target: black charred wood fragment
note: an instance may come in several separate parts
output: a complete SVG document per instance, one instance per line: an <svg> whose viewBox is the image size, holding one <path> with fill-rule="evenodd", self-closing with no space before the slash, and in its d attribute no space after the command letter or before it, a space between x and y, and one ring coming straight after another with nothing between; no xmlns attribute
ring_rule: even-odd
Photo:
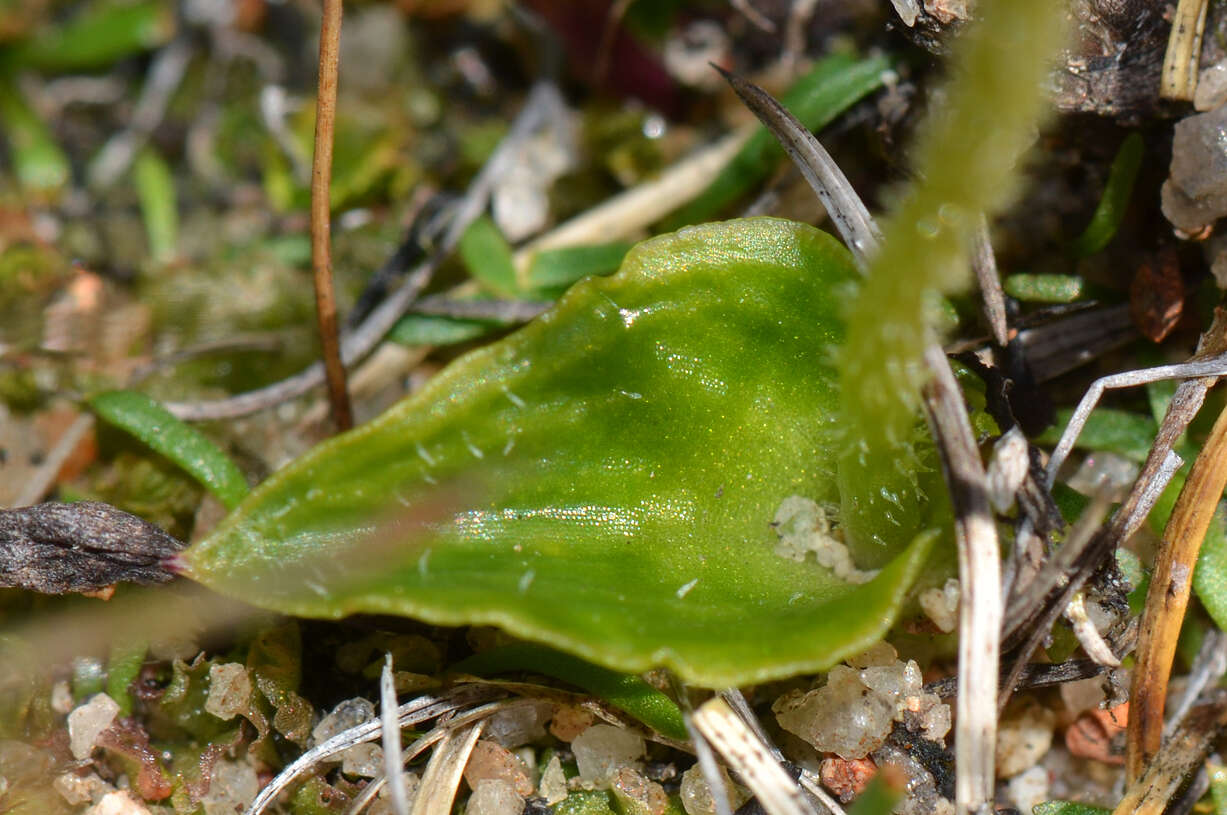
<svg viewBox="0 0 1227 815"><path fill-rule="evenodd" d="M47 503L10 510L0 510L0 586L21 588L48 594L95 591L120 582L151 584L167 582L175 576L166 564L170 558L184 548L184 544L151 523L101 502Z"/></svg>

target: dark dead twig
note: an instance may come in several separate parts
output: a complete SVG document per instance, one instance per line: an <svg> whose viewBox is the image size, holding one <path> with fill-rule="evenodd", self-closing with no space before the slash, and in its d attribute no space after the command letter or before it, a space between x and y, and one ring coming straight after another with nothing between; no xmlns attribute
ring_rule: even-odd
<svg viewBox="0 0 1227 815"><path fill-rule="evenodd" d="M174 574L166 565L167 560L183 549L184 544L148 522L101 502L78 502L70 504L50 503L0 511L0 586L20 588L50 594L96 591L119 582L146 584L164 583L174 578Z"/></svg>
<svg viewBox="0 0 1227 815"><path fill-rule="evenodd" d="M320 34L318 85L311 187L311 239L313 275L317 317L326 380L333 419L337 430L342 432L353 427L353 413L347 387L345 366L341 358L337 310L334 290L331 250L331 212L330 191L339 63L339 50L343 0L324 0Z"/></svg>

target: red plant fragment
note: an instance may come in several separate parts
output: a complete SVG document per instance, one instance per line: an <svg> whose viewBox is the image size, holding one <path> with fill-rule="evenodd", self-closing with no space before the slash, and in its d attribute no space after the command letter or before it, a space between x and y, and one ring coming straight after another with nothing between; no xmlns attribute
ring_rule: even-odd
<svg viewBox="0 0 1227 815"><path fill-rule="evenodd" d="M1130 287L1130 313L1135 324L1146 337L1157 343L1166 338L1179 322L1183 311L1184 287L1175 250L1168 248L1161 252L1157 258L1143 263L1135 275Z"/></svg>
<svg viewBox="0 0 1227 815"><path fill-rule="evenodd" d="M155 752L150 745L148 735L142 726L132 718L118 720L98 737L98 745L137 765L134 789L146 801L159 801L168 798L172 792L172 785Z"/></svg>

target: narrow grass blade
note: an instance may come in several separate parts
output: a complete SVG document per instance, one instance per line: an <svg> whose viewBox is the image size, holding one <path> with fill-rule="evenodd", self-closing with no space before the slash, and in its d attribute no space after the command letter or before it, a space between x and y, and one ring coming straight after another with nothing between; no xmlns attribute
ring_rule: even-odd
<svg viewBox="0 0 1227 815"><path fill-rule="evenodd" d="M244 475L229 457L204 436L175 417L151 397L132 391L110 391L96 395L89 400L90 407L100 418L134 436L181 467L215 495L228 508L234 508L249 491Z"/></svg>

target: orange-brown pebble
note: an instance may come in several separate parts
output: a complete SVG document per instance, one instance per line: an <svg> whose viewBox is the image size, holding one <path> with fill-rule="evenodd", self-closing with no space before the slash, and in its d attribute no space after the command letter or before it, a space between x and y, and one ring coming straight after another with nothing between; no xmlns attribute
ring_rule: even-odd
<svg viewBox="0 0 1227 815"><path fill-rule="evenodd" d="M868 758L854 759L849 760L837 757L830 757L823 760L820 767L820 776L822 784L834 794L844 803L851 801L865 789L878 770L874 761Z"/></svg>
<svg viewBox="0 0 1227 815"><path fill-rule="evenodd" d="M1066 730L1065 743L1071 754L1078 757L1093 759L1106 763L1119 765L1124 763L1123 756L1113 750L1113 744L1126 727L1128 718L1128 702L1107 710L1096 709L1083 714Z"/></svg>
<svg viewBox="0 0 1227 815"><path fill-rule="evenodd" d="M470 788L475 790L479 781L488 779L503 781L511 785L522 798L532 794L534 786L522 761L508 750L495 742L488 740L481 740L476 743L464 772L464 777Z"/></svg>
<svg viewBox="0 0 1227 815"><path fill-rule="evenodd" d="M551 720L549 727L550 733L563 742L570 743L577 736L594 723L594 715L583 708L572 705L559 705Z"/></svg>

